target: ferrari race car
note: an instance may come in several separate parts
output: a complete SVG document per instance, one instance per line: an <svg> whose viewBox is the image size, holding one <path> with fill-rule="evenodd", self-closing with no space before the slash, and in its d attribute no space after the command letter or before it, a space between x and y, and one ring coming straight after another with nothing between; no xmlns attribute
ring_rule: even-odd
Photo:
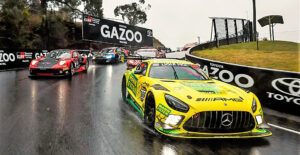
<svg viewBox="0 0 300 155"><path fill-rule="evenodd" d="M164 135L183 138L252 138L269 136L273 134L265 128L268 128L265 122L261 105L256 95L252 93L226 83L215 80L209 77L196 65L187 61L170 59L150 59L143 62L133 69L125 71L122 80L122 96L123 100L133 106L144 119L146 125Z"/></svg>
<svg viewBox="0 0 300 155"><path fill-rule="evenodd" d="M93 60L97 63L105 63L120 62L121 58L121 56L128 56L128 51L126 49L119 47L113 47L109 48L106 48L102 50L94 55Z"/></svg>
<svg viewBox="0 0 300 155"><path fill-rule="evenodd" d="M132 56L136 57L136 58L140 57L145 58L145 57L156 58L165 58L166 56L166 55L165 51L162 50L160 51L155 48L143 48L145 49L140 49L134 52ZM127 59L127 69L131 69L135 67L142 62L140 61L142 60L132 59Z"/></svg>
<svg viewBox="0 0 300 155"><path fill-rule="evenodd" d="M43 58L36 59L32 60L30 64L29 69L30 76L67 76L72 77L76 72L87 71L89 66L89 62L87 58L86 57L82 57L76 50L60 49L58 50L54 50L49 53Z"/></svg>

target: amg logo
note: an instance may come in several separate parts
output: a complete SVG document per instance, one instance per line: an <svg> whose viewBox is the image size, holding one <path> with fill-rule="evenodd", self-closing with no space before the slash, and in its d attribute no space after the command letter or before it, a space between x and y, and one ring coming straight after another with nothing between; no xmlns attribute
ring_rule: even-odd
<svg viewBox="0 0 300 155"><path fill-rule="evenodd" d="M242 97L236 98L227 98L218 97L214 98L197 98L196 102L197 101L210 101L214 102L219 101L224 101L224 102L228 101L239 102L243 102L244 99Z"/></svg>

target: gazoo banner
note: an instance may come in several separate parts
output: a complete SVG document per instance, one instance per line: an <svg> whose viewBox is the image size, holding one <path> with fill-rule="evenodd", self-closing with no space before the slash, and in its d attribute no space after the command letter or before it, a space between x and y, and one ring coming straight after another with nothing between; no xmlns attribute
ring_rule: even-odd
<svg viewBox="0 0 300 155"><path fill-rule="evenodd" d="M49 51L45 50L37 49L0 49L0 70L4 70L18 68L29 67L29 65L32 59L35 59L43 55L47 55L45 54Z"/></svg>
<svg viewBox="0 0 300 155"><path fill-rule="evenodd" d="M83 15L83 40L87 40L104 42L114 44L119 44L131 46L153 46L152 30L134 26L129 25L122 23L104 19L102 19L86 15Z"/></svg>
<svg viewBox="0 0 300 155"><path fill-rule="evenodd" d="M300 107L300 72L293 72L277 70L262 68L239 65L227 63L201 58L188 54L187 53L186 59L194 63L199 64L201 69L214 78L221 81L232 84L239 87L252 92L257 95L262 105L263 105L287 112L297 114L299 115Z"/></svg>

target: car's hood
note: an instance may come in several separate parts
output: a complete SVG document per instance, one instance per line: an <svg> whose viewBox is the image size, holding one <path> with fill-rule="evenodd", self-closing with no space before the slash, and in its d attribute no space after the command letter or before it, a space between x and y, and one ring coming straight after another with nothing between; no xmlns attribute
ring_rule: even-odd
<svg viewBox="0 0 300 155"><path fill-rule="evenodd" d="M44 59L40 59L40 61L38 63L37 67L51 67L56 64L60 61L60 59L52 58L42 58Z"/></svg>
<svg viewBox="0 0 300 155"><path fill-rule="evenodd" d="M215 80L202 80L204 81L196 80L158 80L157 82L161 84L161 85L169 90L169 94L174 96L178 98L189 105L190 107L199 109L204 106L207 111L211 110L215 111L216 110L226 110L243 109L248 112L251 108L253 97L252 93L248 93L245 91L237 87Z"/></svg>

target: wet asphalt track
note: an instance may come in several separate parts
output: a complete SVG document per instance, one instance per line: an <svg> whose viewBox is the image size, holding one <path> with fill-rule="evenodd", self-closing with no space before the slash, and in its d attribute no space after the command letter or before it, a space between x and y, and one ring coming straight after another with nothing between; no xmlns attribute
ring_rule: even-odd
<svg viewBox="0 0 300 155"><path fill-rule="evenodd" d="M87 73L80 73L74 76L72 80L64 79L45 78L41 79L29 79L27 70L0 72L0 154L70 154L120 154L124 155L163 154L193 155L196 154L247 154L251 155L282 154L287 155L291 154L300 155L300 135L279 129L272 128L273 136L267 138L257 139L209 140L197 140L175 139L154 136L150 130L146 129L137 113L128 105L123 102L121 98L120 87L122 74L125 70L125 64L118 64L116 65L91 65ZM269 122L299 131L300 125L299 117L295 117L291 116L291 120L284 114L273 113L271 109L268 115L267 108L265 109L266 117Z"/></svg>

